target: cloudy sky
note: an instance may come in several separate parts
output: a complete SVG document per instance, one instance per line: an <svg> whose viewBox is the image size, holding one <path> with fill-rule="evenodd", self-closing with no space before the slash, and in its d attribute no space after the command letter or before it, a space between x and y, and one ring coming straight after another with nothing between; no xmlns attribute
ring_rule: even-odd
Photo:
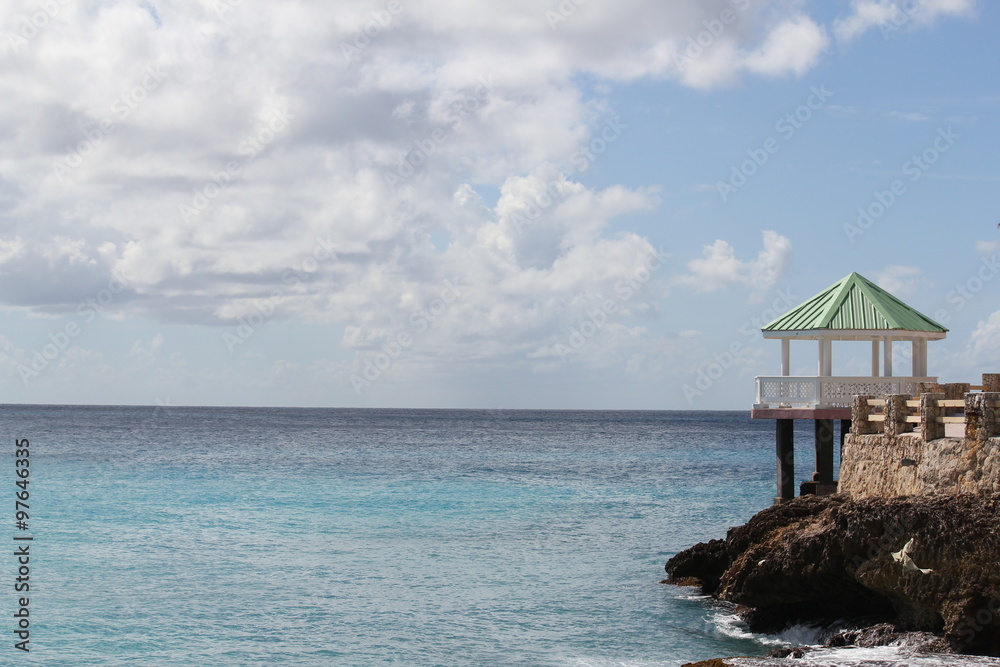
<svg viewBox="0 0 1000 667"><path fill-rule="evenodd" d="M1000 6L973 0L589 0L273 2L238 0L123 1L7 0L0 7L0 402L411 407L713 409L750 407L754 375L778 373L779 344L756 337L760 325L855 270L951 328L948 340L930 344L930 371L948 382L1000 370L1000 170L995 159L1000 147ZM865 374L869 349L834 348L835 374ZM793 345L793 373L815 373L815 344Z"/></svg>

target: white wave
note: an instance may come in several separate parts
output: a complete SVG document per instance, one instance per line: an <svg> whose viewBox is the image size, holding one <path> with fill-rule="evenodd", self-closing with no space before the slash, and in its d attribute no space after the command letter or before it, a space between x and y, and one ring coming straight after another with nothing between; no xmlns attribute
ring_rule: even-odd
<svg viewBox="0 0 1000 667"><path fill-rule="evenodd" d="M778 637L751 632L742 619L734 613L726 611L719 611L710 615L709 619L712 626L720 633L730 638L755 641L766 645L783 646L788 643Z"/></svg>
<svg viewBox="0 0 1000 667"><path fill-rule="evenodd" d="M776 635L763 634L751 632L744 621L736 614L730 611L718 611L710 615L710 622L720 633L728 637L744 640L751 640L766 646L820 646L824 642L829 631L814 626L803 624L792 625Z"/></svg>
<svg viewBox="0 0 1000 667"><path fill-rule="evenodd" d="M692 589L691 592L680 592L675 595L673 599L684 600L712 600L711 596L697 592L697 589Z"/></svg>
<svg viewBox="0 0 1000 667"><path fill-rule="evenodd" d="M572 667L679 667L683 662L678 660L664 661L621 660L603 658L577 658L572 660L568 664Z"/></svg>
<svg viewBox="0 0 1000 667"><path fill-rule="evenodd" d="M915 653L905 647L893 646L865 648L854 647L817 649L805 654L801 660L803 665L882 665L906 665L910 667L933 667L978 666L987 667L1000 666L1000 660L992 658L984 658L969 656L940 655Z"/></svg>

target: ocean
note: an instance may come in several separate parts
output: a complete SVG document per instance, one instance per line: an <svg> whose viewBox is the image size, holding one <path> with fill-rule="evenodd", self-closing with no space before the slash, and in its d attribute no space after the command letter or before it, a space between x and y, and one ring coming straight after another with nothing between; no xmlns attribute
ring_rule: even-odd
<svg viewBox="0 0 1000 667"><path fill-rule="evenodd" d="M681 588L659 584L666 559L694 543L718 537L772 503L775 492L773 422L750 420L748 412L646 412L30 406L0 406L6 446L0 469L8 511L8 554L0 562L1 665L116 665L389 665L676 666L689 661L736 655L760 656L777 646L811 642L817 635L805 627L775 638L746 633L728 607ZM16 440L29 440L30 472L26 528L15 523ZM812 473L811 423L796 433L799 480ZM14 593L18 565L14 546L30 545L30 592ZM28 653L17 649L20 596L28 596Z"/></svg>

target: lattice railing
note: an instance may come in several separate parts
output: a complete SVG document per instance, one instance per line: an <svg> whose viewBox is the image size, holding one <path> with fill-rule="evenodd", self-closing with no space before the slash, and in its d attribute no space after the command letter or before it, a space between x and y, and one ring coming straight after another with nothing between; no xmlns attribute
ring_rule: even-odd
<svg viewBox="0 0 1000 667"><path fill-rule="evenodd" d="M851 407L853 395L915 394L920 383L937 382L935 377L860 377L838 376L827 377L815 376L758 376L755 408L847 408Z"/></svg>

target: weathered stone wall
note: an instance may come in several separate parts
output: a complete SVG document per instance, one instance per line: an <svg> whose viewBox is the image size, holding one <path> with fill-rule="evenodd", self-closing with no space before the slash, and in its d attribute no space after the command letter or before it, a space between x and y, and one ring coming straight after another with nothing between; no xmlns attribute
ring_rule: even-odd
<svg viewBox="0 0 1000 667"><path fill-rule="evenodd" d="M920 437L912 435L890 437L883 435L850 435L845 440L840 476L839 490L856 498L867 497L888 497L936 493L969 493L1000 492L1000 438L995 437L981 442L973 439L944 438L923 442Z"/></svg>

